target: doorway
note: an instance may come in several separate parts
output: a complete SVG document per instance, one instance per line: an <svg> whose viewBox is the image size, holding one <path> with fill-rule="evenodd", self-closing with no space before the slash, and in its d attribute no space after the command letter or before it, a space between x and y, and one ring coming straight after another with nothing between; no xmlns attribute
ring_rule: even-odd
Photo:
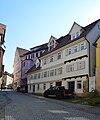
<svg viewBox="0 0 100 120"><path fill-rule="evenodd" d="M75 86L75 82L73 81L69 82L68 83L68 89L70 92L74 92Z"/></svg>
<svg viewBox="0 0 100 120"><path fill-rule="evenodd" d="M35 93L35 85L33 85L33 93Z"/></svg>

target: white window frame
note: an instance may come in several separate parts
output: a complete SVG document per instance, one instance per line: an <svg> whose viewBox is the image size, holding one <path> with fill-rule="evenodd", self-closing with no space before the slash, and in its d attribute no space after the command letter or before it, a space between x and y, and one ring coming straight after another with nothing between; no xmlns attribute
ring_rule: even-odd
<svg viewBox="0 0 100 120"><path fill-rule="evenodd" d="M54 70L50 70L50 76L54 76Z"/></svg>
<svg viewBox="0 0 100 120"><path fill-rule="evenodd" d="M62 67L58 68L58 75L61 75L62 73Z"/></svg>
<svg viewBox="0 0 100 120"><path fill-rule="evenodd" d="M45 58L44 60L44 65L48 64L47 63L47 60Z"/></svg>
<svg viewBox="0 0 100 120"><path fill-rule="evenodd" d="M82 47L79 49L84 50L85 48L85 46L83 42L80 47Z"/></svg>
<svg viewBox="0 0 100 120"><path fill-rule="evenodd" d="M74 52L75 54L78 50L77 46L75 46L74 48Z"/></svg>
<svg viewBox="0 0 100 120"><path fill-rule="evenodd" d="M57 55L57 58L58 60L61 59L61 53L60 51Z"/></svg>
<svg viewBox="0 0 100 120"><path fill-rule="evenodd" d="M53 56L50 56L50 62L53 62L54 58Z"/></svg>
<svg viewBox="0 0 100 120"><path fill-rule="evenodd" d="M44 78L47 77L47 71L45 71L44 74Z"/></svg>
<svg viewBox="0 0 100 120"><path fill-rule="evenodd" d="M68 55L71 55L72 52L70 47L68 50Z"/></svg>

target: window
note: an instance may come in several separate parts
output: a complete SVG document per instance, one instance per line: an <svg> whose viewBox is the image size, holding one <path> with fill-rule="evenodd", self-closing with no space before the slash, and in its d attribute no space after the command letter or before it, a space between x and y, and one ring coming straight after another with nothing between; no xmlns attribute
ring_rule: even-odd
<svg viewBox="0 0 100 120"><path fill-rule="evenodd" d="M48 72L48 78L49 76L49 70Z"/></svg>
<svg viewBox="0 0 100 120"><path fill-rule="evenodd" d="M77 81L77 89L81 89L82 87L81 81Z"/></svg>
<svg viewBox="0 0 100 120"><path fill-rule="evenodd" d="M43 77L43 71L42 73L42 79Z"/></svg>
<svg viewBox="0 0 100 120"><path fill-rule="evenodd" d="M73 34L72 37L72 39L75 39L75 34Z"/></svg>
<svg viewBox="0 0 100 120"><path fill-rule="evenodd" d="M25 67L25 62L23 62L22 65L22 67Z"/></svg>
<svg viewBox="0 0 100 120"><path fill-rule="evenodd" d="M61 52L59 52L57 58L57 59L61 59Z"/></svg>
<svg viewBox="0 0 100 120"><path fill-rule="evenodd" d="M76 33L76 38L79 37L79 32Z"/></svg>
<svg viewBox="0 0 100 120"><path fill-rule="evenodd" d="M38 53L36 53L36 57L38 57Z"/></svg>
<svg viewBox="0 0 100 120"><path fill-rule="evenodd" d="M53 62L53 56L50 57L50 62Z"/></svg>
<svg viewBox="0 0 100 120"><path fill-rule="evenodd" d="M69 49L65 50L65 54L67 57L68 53L68 50Z"/></svg>
<svg viewBox="0 0 100 120"><path fill-rule="evenodd" d="M54 76L54 70L50 70L50 76Z"/></svg>
<svg viewBox="0 0 100 120"><path fill-rule="evenodd" d="M57 69L55 69L55 75L57 75Z"/></svg>
<svg viewBox="0 0 100 120"><path fill-rule="evenodd" d="M31 74L30 79L33 79L33 75L32 76Z"/></svg>
<svg viewBox="0 0 100 120"><path fill-rule="evenodd" d="M47 77L47 72L48 71L44 72L44 77Z"/></svg>
<svg viewBox="0 0 100 120"><path fill-rule="evenodd" d="M62 74L62 67L60 68L58 68L58 75L61 74Z"/></svg>
<svg viewBox="0 0 100 120"><path fill-rule="evenodd" d="M53 83L50 83L50 87L53 87Z"/></svg>
<svg viewBox="0 0 100 120"><path fill-rule="evenodd" d="M74 47L74 52L77 52L77 46Z"/></svg>
<svg viewBox="0 0 100 120"><path fill-rule="evenodd" d="M30 55L28 55L28 59L30 59Z"/></svg>
<svg viewBox="0 0 100 120"><path fill-rule="evenodd" d="M66 66L66 72L70 72L74 71L74 64Z"/></svg>
<svg viewBox="0 0 100 120"><path fill-rule="evenodd" d="M43 87L44 91L46 88L46 84L44 82Z"/></svg>
<svg viewBox="0 0 100 120"><path fill-rule="evenodd" d="M34 79L37 79L37 74L34 74Z"/></svg>
<svg viewBox="0 0 100 120"><path fill-rule="evenodd" d="M84 50L84 43L82 43L81 46L81 50Z"/></svg>
<svg viewBox="0 0 100 120"><path fill-rule="evenodd" d="M44 59L44 66L46 63L46 59Z"/></svg>
<svg viewBox="0 0 100 120"><path fill-rule="evenodd" d="M77 65L77 70L84 69L85 67L85 61L80 61L82 62L78 62Z"/></svg>
<svg viewBox="0 0 100 120"><path fill-rule="evenodd" d="M27 55L26 58L27 60Z"/></svg>
<svg viewBox="0 0 100 120"><path fill-rule="evenodd" d="M39 79L41 74L39 72L38 75L38 79Z"/></svg>
<svg viewBox="0 0 100 120"><path fill-rule="evenodd" d="M40 57L42 54L42 50L40 53Z"/></svg>
<svg viewBox="0 0 100 120"><path fill-rule="evenodd" d="M69 49L68 52L69 56L71 53L71 49Z"/></svg>
<svg viewBox="0 0 100 120"><path fill-rule="evenodd" d="M34 58L34 54L32 54L32 58Z"/></svg>
<svg viewBox="0 0 100 120"><path fill-rule="evenodd" d="M39 84L37 84L37 90L39 90Z"/></svg>

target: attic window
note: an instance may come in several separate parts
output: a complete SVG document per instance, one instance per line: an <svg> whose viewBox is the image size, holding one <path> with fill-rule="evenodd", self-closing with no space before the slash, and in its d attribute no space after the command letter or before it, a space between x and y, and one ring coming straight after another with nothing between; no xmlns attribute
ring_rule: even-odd
<svg viewBox="0 0 100 120"><path fill-rule="evenodd" d="M75 39L75 34L73 34L72 37L72 39Z"/></svg>
<svg viewBox="0 0 100 120"><path fill-rule="evenodd" d="M80 32L77 32L73 34L72 33L71 38L72 40L80 36Z"/></svg>
<svg viewBox="0 0 100 120"><path fill-rule="evenodd" d="M79 37L79 32L76 33L76 38Z"/></svg>

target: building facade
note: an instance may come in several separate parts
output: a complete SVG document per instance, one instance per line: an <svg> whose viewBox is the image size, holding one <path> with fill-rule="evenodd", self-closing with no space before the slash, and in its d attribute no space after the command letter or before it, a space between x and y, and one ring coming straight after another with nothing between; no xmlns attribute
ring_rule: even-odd
<svg viewBox="0 0 100 120"><path fill-rule="evenodd" d="M27 76L26 72L32 67L36 64L37 58L39 58L43 52L47 49L47 44L41 44L43 45L36 46L32 48L29 49L31 50L21 56L23 59L21 65L21 90L27 92Z"/></svg>
<svg viewBox="0 0 100 120"><path fill-rule="evenodd" d="M4 52L5 52L4 48L5 36L6 29L6 25L0 23L0 87L1 89L2 79L2 78L4 71L3 58Z"/></svg>
<svg viewBox="0 0 100 120"><path fill-rule="evenodd" d="M3 76L3 81L5 89L6 88L11 88L12 90L13 86L13 74L11 74L7 72L5 72Z"/></svg>
<svg viewBox="0 0 100 120"><path fill-rule="evenodd" d="M100 93L100 37L96 40L95 44L96 48L96 91L97 89Z"/></svg>
<svg viewBox="0 0 100 120"><path fill-rule="evenodd" d="M65 88L75 92L77 94L86 94L88 93L91 86L89 86L91 78L91 77L95 76L95 48L93 45L94 42L98 37L100 33L100 29L99 28L100 24L100 20L98 20L84 27L81 26L75 22L74 23L71 28L68 34L57 39L50 38L50 39L48 43L48 48L37 61L37 65L30 69L27 73L28 92L31 93L42 93L51 86L65 86Z"/></svg>
<svg viewBox="0 0 100 120"><path fill-rule="evenodd" d="M21 71L22 67L21 69L23 59L25 59L21 56L24 54L27 52L28 52L28 50L21 48L17 47L16 50L15 54L13 67L14 69L14 79L13 86L14 90L17 90L18 87L18 90L21 86L21 78L22 74Z"/></svg>

